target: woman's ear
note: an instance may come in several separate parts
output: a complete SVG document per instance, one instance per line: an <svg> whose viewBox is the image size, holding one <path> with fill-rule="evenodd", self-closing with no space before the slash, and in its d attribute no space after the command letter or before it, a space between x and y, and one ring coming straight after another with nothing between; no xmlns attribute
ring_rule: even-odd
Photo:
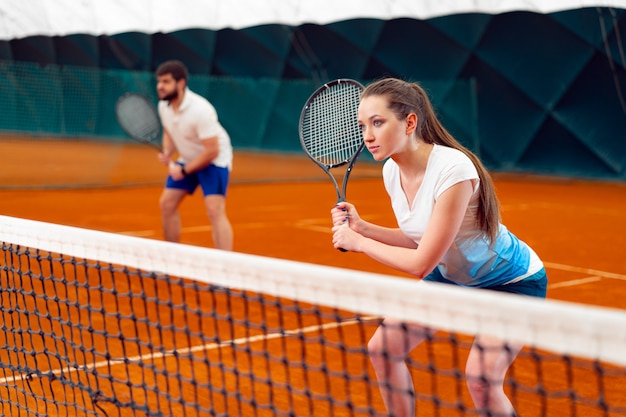
<svg viewBox="0 0 626 417"><path fill-rule="evenodd" d="M406 118L406 135L410 135L414 133L417 127L417 115L414 113L410 113Z"/></svg>

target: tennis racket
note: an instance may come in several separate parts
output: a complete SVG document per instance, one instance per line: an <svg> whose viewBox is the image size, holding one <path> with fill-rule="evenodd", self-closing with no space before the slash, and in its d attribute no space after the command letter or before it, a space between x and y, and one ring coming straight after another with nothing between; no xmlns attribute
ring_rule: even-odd
<svg viewBox="0 0 626 417"><path fill-rule="evenodd" d="M161 136L161 126L159 117L155 106L148 98L136 93L126 93L117 100L115 109L117 121L126 134L136 141L152 146L161 152L161 146L156 142Z"/></svg>
<svg viewBox="0 0 626 417"><path fill-rule="evenodd" d="M359 82L348 79L338 79L325 84L316 90L309 98L302 109L299 126L299 132L302 148L311 160L324 170L331 179L336 191L338 203L346 200L346 192L348 180L353 167L364 147L364 143L357 116L360 95L364 87ZM341 188L331 169L347 165L344 174Z"/></svg>

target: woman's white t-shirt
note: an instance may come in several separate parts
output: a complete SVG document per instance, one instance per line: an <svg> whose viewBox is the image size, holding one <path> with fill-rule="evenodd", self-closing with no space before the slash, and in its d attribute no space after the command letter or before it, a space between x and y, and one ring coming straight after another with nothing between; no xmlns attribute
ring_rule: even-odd
<svg viewBox="0 0 626 417"><path fill-rule="evenodd" d="M452 244L437 267L445 278L460 285L476 287L490 287L518 281L543 269L543 263L530 247L510 232L501 223L494 246L490 246L487 236L480 228L477 221L479 190L480 185L477 171L471 160L459 150L435 144L429 157L422 183L410 205L401 185L399 166L391 159L385 162L383 169L384 185L389 195L399 228L418 245L430 221L436 201L442 193L457 183L468 180L474 180L474 192L471 198L459 231Z"/></svg>

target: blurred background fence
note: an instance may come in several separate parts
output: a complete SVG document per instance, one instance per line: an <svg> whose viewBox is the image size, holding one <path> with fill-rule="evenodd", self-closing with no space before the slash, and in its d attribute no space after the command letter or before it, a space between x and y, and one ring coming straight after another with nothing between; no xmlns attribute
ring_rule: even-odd
<svg viewBox="0 0 626 417"><path fill-rule="evenodd" d="M52 64L44 66L34 63L0 61L0 94L4 97L0 104L0 130L9 133L60 139L120 141L129 140L116 122L114 110L116 101L123 94L130 91L148 96L156 105L155 78L153 72L112 69L105 69ZM188 82L191 89L210 99L217 109L222 123L231 135L234 146L241 149L287 152L301 151L298 133L299 118L303 104L319 85L316 81L303 79L280 79L220 76L192 74ZM433 95L433 99L448 127L454 131L458 139L471 148L477 147L474 84L464 80L425 82L425 86Z"/></svg>
<svg viewBox="0 0 626 417"><path fill-rule="evenodd" d="M626 9L595 7L544 13L517 11L498 14L466 13L422 19L352 19L326 24L270 24L238 29L189 29L168 33L145 33L133 32L105 35L30 36L25 38L0 41L0 133L83 139L126 140L114 119L113 108L115 100L126 91L140 91L155 100L153 71L160 62L174 58L184 60L191 72L190 87L212 100L236 147L267 151L299 151L297 124L302 103L319 85L334 78L352 78L365 82L389 75L420 82L428 89L445 125L459 140L479 154L490 170L497 171L618 180L626 180L626 60L623 46L626 42ZM2 154L12 149L0 143Z"/></svg>

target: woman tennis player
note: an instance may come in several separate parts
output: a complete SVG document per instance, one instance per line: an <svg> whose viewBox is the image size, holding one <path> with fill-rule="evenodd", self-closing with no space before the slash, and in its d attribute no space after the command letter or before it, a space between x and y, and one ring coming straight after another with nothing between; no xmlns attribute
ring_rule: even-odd
<svg viewBox="0 0 626 417"><path fill-rule="evenodd" d="M437 118L427 95L420 85L389 77L370 84L362 93L358 113L358 119L367 148L377 162L385 160L383 178L399 228L387 228L362 220L353 203L338 203L331 211L333 223L333 246L364 253L381 263L424 280L539 297L546 297L547 279L543 263L530 247L514 235L500 222L499 205L490 175L476 156L462 145L445 129ZM415 416L414 388L406 361L410 351L437 330L385 318L368 343L368 351L380 385L382 396L389 413L396 417ZM490 336L476 336L466 363L466 382L480 416L515 416L514 408L504 392L505 373L523 346L505 343Z"/></svg>

